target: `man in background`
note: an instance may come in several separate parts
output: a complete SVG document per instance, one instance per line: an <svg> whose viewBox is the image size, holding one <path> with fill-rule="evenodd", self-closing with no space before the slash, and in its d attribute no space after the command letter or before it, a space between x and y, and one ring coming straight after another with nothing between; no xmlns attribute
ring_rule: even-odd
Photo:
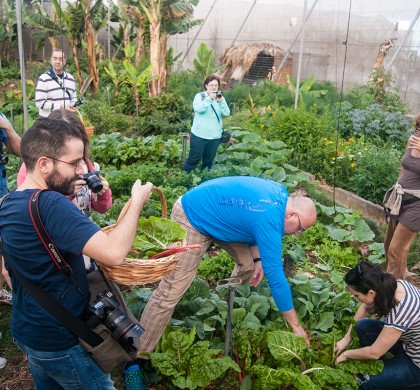
<svg viewBox="0 0 420 390"><path fill-rule="evenodd" d="M75 80L73 76L64 70L66 63L66 58L64 52L60 49L56 49L52 51L51 60L51 66L49 70L41 75L38 80L35 95L35 101L36 105L39 109L39 116L46 117L54 110L65 108L74 111L76 110L75 105L77 100L76 93Z"/></svg>

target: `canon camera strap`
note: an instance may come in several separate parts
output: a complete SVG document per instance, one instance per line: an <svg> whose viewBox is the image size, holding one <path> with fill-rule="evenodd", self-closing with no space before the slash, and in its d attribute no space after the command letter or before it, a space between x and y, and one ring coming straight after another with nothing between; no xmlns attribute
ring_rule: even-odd
<svg viewBox="0 0 420 390"><path fill-rule="evenodd" d="M44 310L51 314L57 320L69 329L73 333L89 344L94 347L100 345L104 340L90 328L80 319L71 314L71 313L40 287L26 278L14 268L13 264L4 249L2 241L0 238L0 251L3 255L13 273L26 290ZM47 247L47 243L43 241L43 237L40 232L48 237L52 248L56 248L44 226L39 215L38 204L39 195L44 190L36 190L32 195L30 201L30 210L31 218L34 224L36 230L43 244ZM47 250L59 269L63 271L67 276L71 276L71 268L69 266L62 257L58 263L56 260L56 256L52 254L52 250ZM0 207L3 202L6 196L0 200ZM66 274L69 268L70 274ZM35 217L32 219L32 213ZM57 250L57 253L61 256Z"/></svg>

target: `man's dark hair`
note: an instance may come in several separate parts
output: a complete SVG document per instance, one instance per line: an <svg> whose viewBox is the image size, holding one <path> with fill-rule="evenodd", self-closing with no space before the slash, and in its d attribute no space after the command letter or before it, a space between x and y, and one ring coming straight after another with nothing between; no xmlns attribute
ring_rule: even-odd
<svg viewBox="0 0 420 390"><path fill-rule="evenodd" d="M67 141L73 138L82 140L81 136L78 131L65 121L46 118L39 118L34 124L34 125L24 132L21 142L21 157L26 166L28 171L33 171L36 163L40 157L60 158L65 152Z"/></svg>
<svg viewBox="0 0 420 390"><path fill-rule="evenodd" d="M205 80L204 81L204 87L206 90L206 85L208 85L211 81L216 80L218 83L220 88L220 78L217 76L213 74L208 76L207 76Z"/></svg>

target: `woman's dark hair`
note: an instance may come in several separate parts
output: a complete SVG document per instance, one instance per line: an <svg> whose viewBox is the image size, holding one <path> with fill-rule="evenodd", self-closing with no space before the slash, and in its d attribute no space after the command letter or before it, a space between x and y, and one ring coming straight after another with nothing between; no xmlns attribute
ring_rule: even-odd
<svg viewBox="0 0 420 390"><path fill-rule="evenodd" d="M393 275L384 272L377 266L366 260L361 260L356 266L356 267L347 272L344 278L345 283L356 291L366 295L371 289L376 293L371 314L375 314L378 318L389 313L392 308L398 303L394 298L397 285L397 280Z"/></svg>
<svg viewBox="0 0 420 390"><path fill-rule="evenodd" d="M85 127L77 114L67 109L62 108L57 110L52 111L48 117L48 118L52 119L65 121L69 124L79 133L84 145L84 153L83 157L85 161L90 161L90 154L89 150L90 144L89 138L86 132Z"/></svg>
<svg viewBox="0 0 420 390"><path fill-rule="evenodd" d="M208 85L211 81L216 80L218 82L219 86L220 89L220 78L217 76L213 74L214 75L211 75L207 76L205 80L204 81L204 89L206 89L206 85Z"/></svg>

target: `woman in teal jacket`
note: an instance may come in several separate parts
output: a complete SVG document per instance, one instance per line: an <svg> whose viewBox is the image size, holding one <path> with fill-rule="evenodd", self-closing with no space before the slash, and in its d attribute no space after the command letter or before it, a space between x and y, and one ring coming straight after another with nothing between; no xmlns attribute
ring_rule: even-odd
<svg viewBox="0 0 420 390"><path fill-rule="evenodd" d="M210 169L220 143L223 131L222 118L230 115L230 110L224 98L220 92L220 80L218 76L214 75L210 75L205 79L204 84L205 91L196 94L193 102L194 116L190 139L190 150L188 158L183 167L183 171L190 172L202 161L201 170L206 168Z"/></svg>

